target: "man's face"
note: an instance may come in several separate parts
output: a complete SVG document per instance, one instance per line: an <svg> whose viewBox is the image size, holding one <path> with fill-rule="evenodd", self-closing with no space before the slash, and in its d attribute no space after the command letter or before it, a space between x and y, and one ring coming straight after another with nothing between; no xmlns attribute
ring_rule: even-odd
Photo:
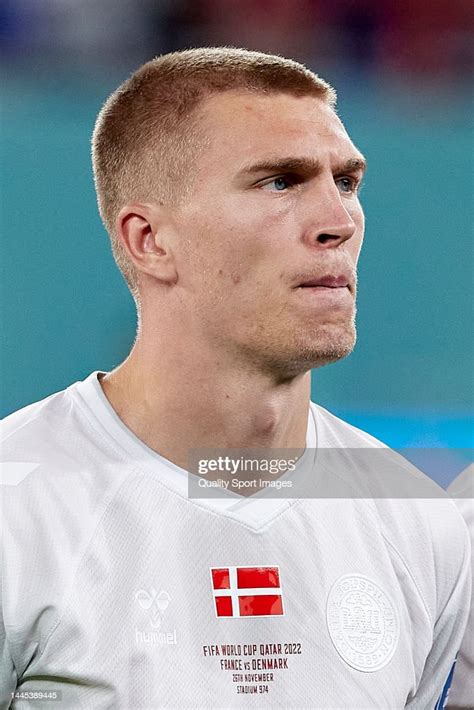
<svg viewBox="0 0 474 710"><path fill-rule="evenodd" d="M207 99L199 111L209 143L192 166L190 194L177 212L178 246L177 260L179 299L196 324L196 332L218 351L283 377L291 376L346 356L355 344L355 316L356 266L363 238L364 218L356 190L363 173L363 158L352 143L336 114L319 97L226 92Z"/></svg>

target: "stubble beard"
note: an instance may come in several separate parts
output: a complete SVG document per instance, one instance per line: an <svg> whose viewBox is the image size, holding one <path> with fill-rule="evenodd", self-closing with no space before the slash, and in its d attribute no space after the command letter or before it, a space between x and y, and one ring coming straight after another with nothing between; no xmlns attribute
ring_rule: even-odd
<svg viewBox="0 0 474 710"><path fill-rule="evenodd" d="M313 334L312 342L309 344L303 344L299 354L302 364L307 364L309 369L318 368L337 361L346 357L353 351L356 341L356 330L354 318L351 322L342 324L332 324L319 326Z"/></svg>
<svg viewBox="0 0 474 710"><path fill-rule="evenodd" d="M316 369L343 359L351 353L356 343L355 310L352 318L338 323L329 323L313 326L310 333L307 329L299 332L291 332L291 329L275 334L271 337L266 333L265 343L263 338L256 344L240 344L239 348L242 364L246 363L250 372L255 371L264 372L280 382L287 381L312 369Z"/></svg>
<svg viewBox="0 0 474 710"><path fill-rule="evenodd" d="M273 363L276 370L288 377L304 373L312 369L316 369L338 361L346 357L353 351L356 341L356 333L355 320L350 322L338 324L328 324L317 326L313 331L310 338L306 333L301 339L295 339L287 353L282 350L279 357Z"/></svg>

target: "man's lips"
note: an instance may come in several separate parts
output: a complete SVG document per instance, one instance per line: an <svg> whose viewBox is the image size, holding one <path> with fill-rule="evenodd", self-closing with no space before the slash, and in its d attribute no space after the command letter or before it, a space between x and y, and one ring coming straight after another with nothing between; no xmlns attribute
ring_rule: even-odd
<svg viewBox="0 0 474 710"><path fill-rule="evenodd" d="M341 274L342 275L325 275L321 277L309 279L299 284L299 288L318 288L316 287L335 289L348 287L351 291L350 279L346 276Z"/></svg>

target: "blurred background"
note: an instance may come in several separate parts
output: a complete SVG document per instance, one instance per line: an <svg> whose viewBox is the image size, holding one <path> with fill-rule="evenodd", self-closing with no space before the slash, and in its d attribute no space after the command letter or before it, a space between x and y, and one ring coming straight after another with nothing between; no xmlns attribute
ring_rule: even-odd
<svg viewBox="0 0 474 710"><path fill-rule="evenodd" d="M159 53L201 45L233 45L281 54L304 62L337 88L339 112L354 141L368 158L369 170L361 196L367 217L366 240L360 266L358 345L350 358L313 373L313 400L396 447L467 447L472 441L473 367L473 237L471 89L472 6L470 0L292 0L1 0L0 5L0 43L3 67L2 156L2 274L1 416L60 389L98 369L110 370L126 356L134 339L136 316L133 302L112 258L108 240L97 213L90 163L90 137L97 112L110 92L139 65Z"/></svg>

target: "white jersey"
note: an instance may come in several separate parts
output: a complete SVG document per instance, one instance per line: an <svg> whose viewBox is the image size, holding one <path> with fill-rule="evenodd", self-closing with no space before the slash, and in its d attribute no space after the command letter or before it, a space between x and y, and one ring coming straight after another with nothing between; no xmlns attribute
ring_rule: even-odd
<svg viewBox="0 0 474 710"><path fill-rule="evenodd" d="M474 705L474 605L472 603L467 627L458 658L452 686L449 697L449 701L452 706L458 708L472 709ZM462 472L451 484L448 489L463 516L469 531L471 539L472 569L474 569L474 467L471 465Z"/></svg>
<svg viewBox="0 0 474 710"><path fill-rule="evenodd" d="M470 590L468 534L455 505L448 497L425 500L366 499L351 493L351 482L342 498L289 499L229 495L218 500L192 500L187 495L187 473L145 446L122 424L103 393L95 372L85 380L4 419L3 432L2 614L0 618L0 707L70 709L240 708L427 709L443 707L443 690L462 639L468 612ZM311 402L308 419L307 450L323 447L382 447L380 443ZM400 468L400 476L412 477L409 465Z"/></svg>

